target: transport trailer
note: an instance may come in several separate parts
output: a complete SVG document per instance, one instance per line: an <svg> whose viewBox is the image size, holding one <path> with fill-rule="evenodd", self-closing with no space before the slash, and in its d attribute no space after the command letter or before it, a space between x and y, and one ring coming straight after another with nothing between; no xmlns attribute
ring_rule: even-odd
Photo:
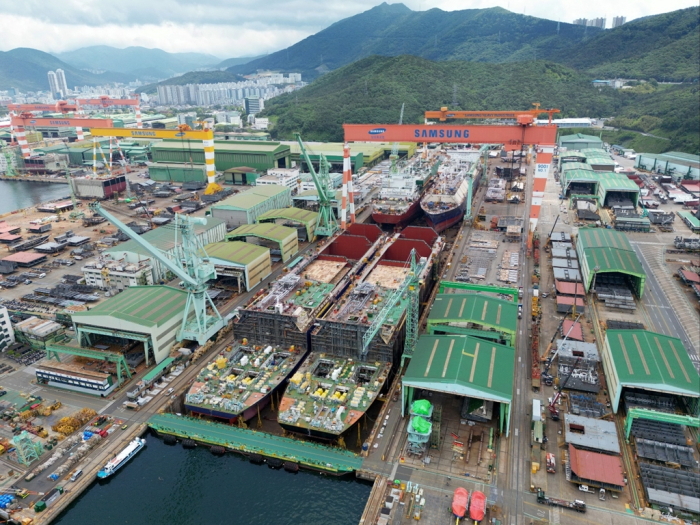
<svg viewBox="0 0 700 525"><path fill-rule="evenodd" d="M551 498L545 495L545 491L540 488L537 488L537 503L544 504L551 506L566 508L582 513L586 512L586 503L580 500L568 501L555 498Z"/></svg>

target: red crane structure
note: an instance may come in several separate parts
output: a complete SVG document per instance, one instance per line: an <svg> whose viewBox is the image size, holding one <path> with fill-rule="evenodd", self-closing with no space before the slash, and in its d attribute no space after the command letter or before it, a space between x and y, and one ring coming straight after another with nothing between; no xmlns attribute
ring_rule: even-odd
<svg viewBox="0 0 700 525"><path fill-rule="evenodd" d="M133 106L135 111L137 126L138 129L143 129L140 108L140 103L138 95L134 94L134 99L116 99L105 96L101 96L95 99L76 99L77 103L82 106L93 106L104 109L116 106Z"/></svg>

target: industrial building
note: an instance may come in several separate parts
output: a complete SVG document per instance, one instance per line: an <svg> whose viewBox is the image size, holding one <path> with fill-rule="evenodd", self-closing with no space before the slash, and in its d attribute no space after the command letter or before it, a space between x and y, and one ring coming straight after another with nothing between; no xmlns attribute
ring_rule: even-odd
<svg viewBox="0 0 700 525"><path fill-rule="evenodd" d="M143 343L143 351L147 364L160 362L167 358L173 345L176 341L176 335L181 326L187 300L187 292L173 287L156 285L129 287L116 296L110 298L87 311L72 313L72 320L80 346L94 346L104 339L111 341L117 340Z"/></svg>
<svg viewBox="0 0 700 525"><path fill-rule="evenodd" d="M602 353L602 360L613 410L616 414L620 408L623 391L630 389L657 397L664 394L682 398L688 406L697 407L700 396L700 377L680 339L644 330L607 330Z"/></svg>
<svg viewBox="0 0 700 525"><path fill-rule="evenodd" d="M667 152L661 154L639 153L635 160L635 168L658 174L669 175L677 182L681 180L689 178L695 180L700 180L700 156L681 152Z"/></svg>
<svg viewBox="0 0 700 525"><path fill-rule="evenodd" d="M586 450L580 450L569 443L568 452L569 468L571 472L570 478L572 482L579 484L584 484L590 487L598 487L617 492L622 492L626 486L622 462L620 457Z"/></svg>
<svg viewBox="0 0 700 525"><path fill-rule="evenodd" d="M632 248L625 234L611 229L589 228L580 228L576 243L576 249L579 256L582 277L586 292L590 291L595 277L597 283L626 284L639 298L643 296L646 275L636 253ZM563 279L555 273L555 278L560 280L569 281L574 279Z"/></svg>
<svg viewBox="0 0 700 525"><path fill-rule="evenodd" d="M245 290L250 291L272 273L270 251L265 247L238 241L219 242L206 245L205 250L210 260L214 263L217 273L217 277L228 277L237 278L240 282L241 278L245 286Z"/></svg>
<svg viewBox="0 0 700 525"><path fill-rule="evenodd" d="M291 206L291 192L289 188L275 185L255 187L227 198L211 206L210 211L212 217L224 221L228 230L244 225L255 224L259 216L269 211Z"/></svg>
<svg viewBox="0 0 700 525"><path fill-rule="evenodd" d="M4 352L6 348L15 343L15 336L14 331L7 308L4 306L0 306L0 352Z"/></svg>
<svg viewBox="0 0 700 525"><path fill-rule="evenodd" d="M516 332L518 307L514 302L480 294L472 293L441 293L436 296L427 324L427 334L461 334L486 339L513 346Z"/></svg>
<svg viewBox="0 0 700 525"><path fill-rule="evenodd" d="M256 181L263 174L254 168L243 166L232 168L230 168L224 171L224 182L228 184L239 185L255 185Z"/></svg>
<svg viewBox="0 0 700 525"><path fill-rule="evenodd" d="M149 164L148 171L150 179L154 181L165 182L205 182L207 181L205 164L189 164L177 163L159 162Z"/></svg>
<svg viewBox="0 0 700 525"><path fill-rule="evenodd" d="M66 338L65 333L65 327L57 322L43 319L32 316L20 322L15 324L14 329L16 341L27 345L36 350L45 350L47 346L62 341Z"/></svg>
<svg viewBox="0 0 700 525"><path fill-rule="evenodd" d="M371 168L386 158L390 155L393 143L355 143L350 144L351 171L358 174L361 168ZM342 172L343 168L343 154L344 142L330 143L304 142L310 159L316 170L319 166L320 155L324 156L330 165L331 170ZM295 165L303 167L302 171L309 172L298 143L294 141L281 142L291 148L291 160ZM415 154L417 146L415 143L399 143L399 157L411 157Z"/></svg>
<svg viewBox="0 0 700 525"><path fill-rule="evenodd" d="M248 224L240 226L233 231L227 234L227 241L243 240L247 242L253 242L269 249L273 259L278 260L287 261L295 254L299 251L297 229L271 223L265 223L263 224Z"/></svg>
<svg viewBox="0 0 700 525"><path fill-rule="evenodd" d="M152 276L153 282L160 282L166 280L167 268L157 260L153 259L152 255L133 239L124 243L106 250L102 252L115 260L123 259L129 263L139 265L145 260L149 260L152 267ZM175 253L176 245L176 232L174 224L168 224L144 233L142 238L161 251L171 255ZM226 234L226 225L224 221L213 217L207 217L207 225L194 225L194 231L199 241L203 245L223 241Z"/></svg>
<svg viewBox="0 0 700 525"><path fill-rule="evenodd" d="M606 421L599 418L584 417L566 413L564 415L564 438L566 443L573 445L578 449L595 451L619 455L621 451L616 425L613 421Z"/></svg>
<svg viewBox="0 0 700 525"><path fill-rule="evenodd" d="M289 147L278 142L244 141L229 141L215 140L215 162L216 170L222 172L232 168L244 166L265 172L269 169L291 167L291 156ZM166 140L153 144L151 151L153 162L180 163L191 163L204 165L204 147L202 142L198 142L174 140Z"/></svg>
<svg viewBox="0 0 700 525"><path fill-rule="evenodd" d="M121 291L130 286L144 286L153 284L153 272L151 263L151 259L143 259L135 263L128 262L124 259L115 260L108 257L103 257L94 261L90 261L82 267L82 271L86 285L95 287L104 290Z"/></svg>
<svg viewBox="0 0 700 525"><path fill-rule="evenodd" d="M264 213L257 218L257 223L264 223L273 222L284 226L296 228L298 233L298 239L301 241L313 241L315 238L315 230L318 217L318 213L308 210L290 207L290 208L275 209Z"/></svg>
<svg viewBox="0 0 700 525"><path fill-rule="evenodd" d="M610 206L613 201L630 201L635 208L639 202L640 190L636 183L623 174L611 172L605 173L597 173L596 179L598 180L597 189L597 193L599 200L600 206Z"/></svg>
<svg viewBox="0 0 700 525"><path fill-rule="evenodd" d="M579 150L591 148L602 148L603 140L595 136L579 133L571 135L564 135L560 136L557 143L560 149L565 148L568 150Z"/></svg>
<svg viewBox="0 0 700 525"><path fill-rule="evenodd" d="M479 338L466 335L424 335L419 338L412 358L402 380L402 414L412 402L420 391L438 392L471 399L498 403L500 430L505 436L509 436L511 413L514 391L515 349L510 346L502 345Z"/></svg>

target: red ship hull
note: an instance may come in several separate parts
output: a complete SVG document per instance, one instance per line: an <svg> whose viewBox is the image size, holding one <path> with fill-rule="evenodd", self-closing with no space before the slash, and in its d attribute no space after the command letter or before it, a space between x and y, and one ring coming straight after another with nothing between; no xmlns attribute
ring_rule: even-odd
<svg viewBox="0 0 700 525"><path fill-rule="evenodd" d="M381 224L404 225L414 218L421 211L420 204L420 199L418 199L402 214L387 214L373 211L372 218L375 223Z"/></svg>

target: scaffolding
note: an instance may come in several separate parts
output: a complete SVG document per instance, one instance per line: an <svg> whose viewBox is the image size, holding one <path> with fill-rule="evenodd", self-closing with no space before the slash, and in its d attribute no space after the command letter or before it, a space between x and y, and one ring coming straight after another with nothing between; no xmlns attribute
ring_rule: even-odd
<svg viewBox="0 0 700 525"><path fill-rule="evenodd" d="M29 466L34 461L38 460L43 451L42 445L40 441L35 442L31 439L30 435L27 431L23 431L18 435L13 437L12 442L15 448L18 462L25 466Z"/></svg>

